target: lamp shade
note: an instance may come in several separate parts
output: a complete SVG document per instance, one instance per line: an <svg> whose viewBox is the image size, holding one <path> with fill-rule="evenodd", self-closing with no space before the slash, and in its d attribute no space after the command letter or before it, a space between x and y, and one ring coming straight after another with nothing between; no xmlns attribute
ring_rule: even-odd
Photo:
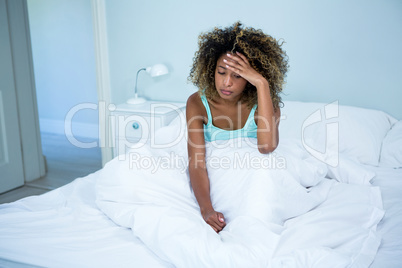
<svg viewBox="0 0 402 268"><path fill-rule="evenodd" d="M146 72L150 74L151 77L154 77L163 75L168 74L168 68L163 64L156 64L154 65L146 68Z"/></svg>
<svg viewBox="0 0 402 268"><path fill-rule="evenodd" d="M145 70L151 77L155 77L164 75L168 74L168 68L163 64L156 64L150 67L144 68L139 69L136 76L136 80L134 94L134 98L131 98L127 100L127 103L132 104L140 104L146 102L146 99L141 97L138 97L137 90L138 75L141 71Z"/></svg>

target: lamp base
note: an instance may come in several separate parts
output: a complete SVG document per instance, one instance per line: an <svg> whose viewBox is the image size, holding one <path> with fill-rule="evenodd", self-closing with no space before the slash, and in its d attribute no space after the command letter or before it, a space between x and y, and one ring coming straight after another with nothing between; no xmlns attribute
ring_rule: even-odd
<svg viewBox="0 0 402 268"><path fill-rule="evenodd" d="M134 97L136 98L131 98L126 101L129 104L141 104L146 102L147 100L145 98L139 97Z"/></svg>

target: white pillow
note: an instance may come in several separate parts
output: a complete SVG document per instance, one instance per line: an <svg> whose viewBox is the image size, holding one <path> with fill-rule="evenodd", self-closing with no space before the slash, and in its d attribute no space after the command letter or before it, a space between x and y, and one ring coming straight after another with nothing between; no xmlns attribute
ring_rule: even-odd
<svg viewBox="0 0 402 268"><path fill-rule="evenodd" d="M383 141L380 159L380 166L396 168L402 168L402 121L398 121L398 122L394 124L392 128L387 134Z"/></svg>
<svg viewBox="0 0 402 268"><path fill-rule="evenodd" d="M336 167L340 152L349 158L363 164L378 166L382 141L392 125L396 120L387 114L381 111L355 107L338 105L338 101L330 104L320 103L309 103L290 101L285 101L280 126L280 137L293 138L301 140L307 151L320 160Z"/></svg>

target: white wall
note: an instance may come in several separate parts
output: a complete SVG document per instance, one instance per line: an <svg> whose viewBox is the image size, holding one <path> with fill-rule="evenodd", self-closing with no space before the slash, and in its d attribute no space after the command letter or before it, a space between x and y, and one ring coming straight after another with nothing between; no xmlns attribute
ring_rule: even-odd
<svg viewBox="0 0 402 268"><path fill-rule="evenodd" d="M89 103L97 103L96 75L91 6L90 0L28 0L28 7L35 75L41 131L60 133L64 133L64 120L69 111L78 104ZM73 119L72 130L75 135L93 137L98 135L98 111L89 109L85 109L76 113Z"/></svg>
<svg viewBox="0 0 402 268"><path fill-rule="evenodd" d="M172 72L166 77L155 80L142 73L138 82L139 93L151 99L184 101L196 89L186 82L193 56L197 48L197 38L200 32L207 31L216 26L228 26L240 19L245 25L259 28L277 38L283 38L286 42L284 47L290 57L290 65L284 99L291 100L330 102L339 100L340 104L352 105L383 110L402 120L402 110L398 101L402 99L402 0L368 0L278 1L255 0L243 1L223 0L219 1L211 0L198 1L178 0L165 1L161 0L135 1L129 0L105 0L106 4L112 95L112 102L120 103L132 96L137 69L160 62L167 64Z"/></svg>

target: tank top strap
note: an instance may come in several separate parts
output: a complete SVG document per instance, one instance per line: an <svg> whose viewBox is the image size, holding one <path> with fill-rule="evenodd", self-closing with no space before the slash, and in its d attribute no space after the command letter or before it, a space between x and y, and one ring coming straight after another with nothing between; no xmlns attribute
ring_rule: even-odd
<svg viewBox="0 0 402 268"><path fill-rule="evenodd" d="M210 109L209 104L205 95L202 94L201 97L202 102L207 112L208 120L208 121L207 125L210 125L212 121L212 115Z"/></svg>
<svg viewBox="0 0 402 268"><path fill-rule="evenodd" d="M255 112L257 108L257 104L255 104L252 109L250 113L250 115L254 116Z"/></svg>
<svg viewBox="0 0 402 268"><path fill-rule="evenodd" d="M255 113L257 106L257 104L255 104L251 110L249 114L249 116L247 120L246 124L247 126L250 122L254 122L255 124L254 116L255 118Z"/></svg>

